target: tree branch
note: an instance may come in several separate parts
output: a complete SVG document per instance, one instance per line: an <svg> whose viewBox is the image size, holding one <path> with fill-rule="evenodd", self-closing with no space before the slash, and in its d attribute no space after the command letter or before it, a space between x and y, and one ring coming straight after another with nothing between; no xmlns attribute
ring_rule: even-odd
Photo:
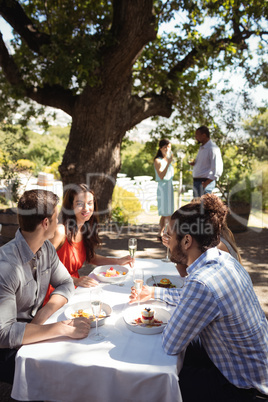
<svg viewBox="0 0 268 402"><path fill-rule="evenodd" d="M129 126L125 127L127 131L145 119L154 116L170 117L172 110L172 99L167 96L169 95L161 94L163 95L158 95L154 93L149 93L140 98L138 95L132 96L128 110L129 110L129 118L126 117L125 122L131 122Z"/></svg>
<svg viewBox="0 0 268 402"><path fill-rule="evenodd" d="M253 31L248 31L244 30L243 32L238 31L230 38L224 38L216 40L212 38L207 43L193 49L180 61L171 69L167 75L168 79L174 82L178 81L177 74L182 72L192 66L196 63L196 57L200 54L202 54L207 51L209 47L213 46L213 50L218 53L221 51L225 50L227 45L232 43L244 45L246 40L250 38L253 35L257 33ZM267 32L263 32L260 34L267 34Z"/></svg>
<svg viewBox="0 0 268 402"><path fill-rule="evenodd" d="M73 108L76 98L72 93L71 90L66 90L59 86L55 85L53 86L45 85L41 88L32 86L27 86L21 77L20 72L12 56L10 56L3 40L1 32L0 35L0 65L6 78L9 83L17 89L21 91L26 96L33 100L34 100L41 104L61 109L71 116L73 112Z"/></svg>
<svg viewBox="0 0 268 402"><path fill-rule="evenodd" d="M20 77L19 70L13 59L9 54L5 44L3 40L2 34L0 31L0 65L6 78L10 84L16 86L24 84Z"/></svg>
<svg viewBox="0 0 268 402"><path fill-rule="evenodd" d="M50 43L50 36L46 34L39 32L35 27L32 21L28 17L21 6L17 1L13 0L0 0L0 13L4 19L8 22L27 44L30 49L36 53L40 53L40 49L42 45Z"/></svg>
<svg viewBox="0 0 268 402"><path fill-rule="evenodd" d="M105 49L105 59L109 60L109 66L110 70L109 74L116 73L118 77L131 73L131 69L143 48L148 42L156 38L156 33L155 18L153 14L153 0L133 0L129 1L121 0L113 0L113 20L110 32L113 39L112 44L109 48ZM115 60L114 64L111 60ZM119 59L121 63L117 63Z"/></svg>
<svg viewBox="0 0 268 402"><path fill-rule="evenodd" d="M38 87L30 87L26 88L26 96L35 101L46 106L49 106L63 110L65 112L71 116L73 115L73 110L75 102L78 96L73 95L71 90L65 89L60 86L56 85L51 86L49 85L44 85L42 88Z"/></svg>

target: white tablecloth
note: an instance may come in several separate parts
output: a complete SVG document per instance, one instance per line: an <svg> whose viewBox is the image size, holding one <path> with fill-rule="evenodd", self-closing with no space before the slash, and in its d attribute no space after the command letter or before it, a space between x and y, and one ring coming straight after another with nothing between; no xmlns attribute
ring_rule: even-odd
<svg viewBox="0 0 268 402"><path fill-rule="evenodd" d="M12 393L13 398L19 400L38 400L72 402L78 401L107 402L146 402L150 401L163 402L182 401L178 381L178 365L181 365L181 358L177 356L169 356L163 352L161 342L162 334L146 335L134 333L127 328L122 316L124 310L128 305L130 289L133 284L132 278L130 274L123 286L102 284L104 292L104 302L109 304L113 310L112 314L99 329L106 336L104 341L96 343L88 337L82 340L72 340L68 338L40 343L21 347L17 354L15 375ZM135 266L143 268L145 280L151 275L178 275L174 264L151 259L136 259ZM80 300L90 300L90 289L78 287L69 303L53 315L48 322L58 321L65 319L64 310L68 305ZM172 307L162 304L161 306L172 311Z"/></svg>

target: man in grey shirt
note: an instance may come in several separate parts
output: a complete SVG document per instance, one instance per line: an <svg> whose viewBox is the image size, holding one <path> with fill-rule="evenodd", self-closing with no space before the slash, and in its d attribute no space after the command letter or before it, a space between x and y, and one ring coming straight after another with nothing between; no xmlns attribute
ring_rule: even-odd
<svg viewBox="0 0 268 402"><path fill-rule="evenodd" d="M23 194L18 203L18 210L19 228L14 239L0 248L0 381L13 383L15 358L17 349L22 345L65 336L78 339L86 337L90 329L90 321L86 319L69 320L43 325L50 316L67 302L74 292L73 280L64 265L60 262L55 249L49 240L54 236L58 220L58 212L57 208L58 198L52 191L39 190L30 190ZM55 288L46 306L42 307L49 283Z"/></svg>
<svg viewBox="0 0 268 402"><path fill-rule="evenodd" d="M216 186L216 182L222 174L223 170L223 163L221 153L219 147L215 143L210 140L210 133L208 127L204 126L200 126L196 131L195 136L197 142L201 145L198 152L196 159L188 163L193 166L193 187L194 197L199 197L207 193L211 193Z"/></svg>

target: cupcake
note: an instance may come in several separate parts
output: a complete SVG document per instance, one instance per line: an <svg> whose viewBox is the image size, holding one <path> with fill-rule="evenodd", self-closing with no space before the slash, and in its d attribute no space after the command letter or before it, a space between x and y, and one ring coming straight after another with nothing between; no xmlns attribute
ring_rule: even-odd
<svg viewBox="0 0 268 402"><path fill-rule="evenodd" d="M142 323L147 324L153 324L154 322L154 315L155 311L150 308L145 308L141 313L141 319Z"/></svg>

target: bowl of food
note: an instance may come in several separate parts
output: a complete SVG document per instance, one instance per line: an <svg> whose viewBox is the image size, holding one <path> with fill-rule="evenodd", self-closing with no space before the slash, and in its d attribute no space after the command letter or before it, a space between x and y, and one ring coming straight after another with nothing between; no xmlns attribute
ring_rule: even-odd
<svg viewBox="0 0 268 402"><path fill-rule="evenodd" d="M119 265L103 265L105 266L100 266L96 267L93 271L93 273L99 281L107 283L116 283L123 282L126 278L129 272L129 269L123 266Z"/></svg>
<svg viewBox="0 0 268 402"><path fill-rule="evenodd" d="M179 288L183 287L184 281L179 275L177 276L173 276L155 275L157 276L152 276L147 279L146 284L149 286L153 286L165 288Z"/></svg>
<svg viewBox="0 0 268 402"><path fill-rule="evenodd" d="M83 317L91 319L91 327L95 327L96 325L96 318L93 314L91 306L90 300L85 300L87 301L81 301L68 305L64 312L66 319L72 319L80 317ZM110 316L112 312L112 308L107 304L106 303L102 303L101 311L99 317L98 322L98 326L102 325L105 323L105 319L109 316Z"/></svg>
<svg viewBox="0 0 268 402"><path fill-rule="evenodd" d="M133 306L126 309L123 316L126 325L129 330L133 332L141 334L150 335L157 334L162 332L171 316L170 312L163 308L153 305L147 305Z"/></svg>

